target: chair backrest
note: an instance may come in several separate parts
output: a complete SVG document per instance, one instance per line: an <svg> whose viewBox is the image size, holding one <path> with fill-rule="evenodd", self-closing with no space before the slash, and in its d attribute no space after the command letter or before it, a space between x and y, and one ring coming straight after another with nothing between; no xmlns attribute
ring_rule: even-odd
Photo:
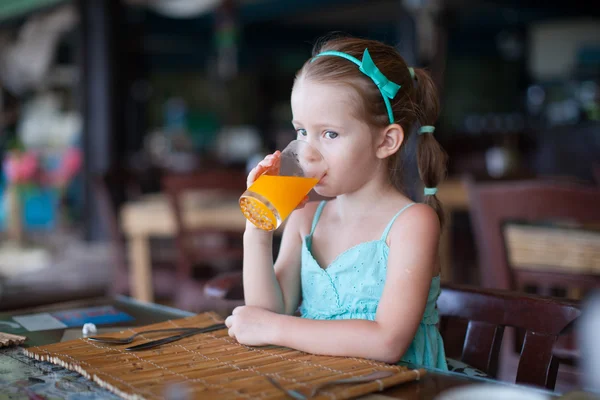
<svg viewBox="0 0 600 400"><path fill-rule="evenodd" d="M530 222L551 221L566 221L581 224L600 223L600 188L564 182L540 181L529 181L490 183L475 183L467 180L467 184L470 206L470 216L478 251L481 286L490 288L511 289L522 289L529 283L551 286L572 286L582 288L598 287L600 280L600 276L539 270L535 271L519 270L511 268L508 261L503 225L508 221L526 221ZM541 293L549 293L542 290Z"/></svg>
<svg viewBox="0 0 600 400"><path fill-rule="evenodd" d="M190 276L193 265L211 258L242 258L242 246L231 247L226 246L214 247L210 250L205 248L201 250L194 246L193 239L205 234L214 233L224 234L228 236L241 236L240 231L233 231L222 228L208 228L196 229L187 225L184 220L184 208L183 204L186 194L202 191L207 192L212 191L219 192L217 200L227 198L236 198L242 195L246 187L246 173L241 170L210 170L184 174L168 174L163 177L162 184L167 195L174 215L176 226L176 240L179 258L178 267L178 277L183 280Z"/></svg>
<svg viewBox="0 0 600 400"><path fill-rule="evenodd" d="M441 318L440 328L448 354L461 354L461 361L496 377L502 340L505 326L525 329L525 339L521 351L515 383L536 385L554 390L559 365L553 354L553 347L561 331L581 314L576 302L502 290L488 289L446 284L442 289L437 305ZM445 339L453 336L451 319L468 320L468 325L461 348L455 348L461 345L460 341Z"/></svg>

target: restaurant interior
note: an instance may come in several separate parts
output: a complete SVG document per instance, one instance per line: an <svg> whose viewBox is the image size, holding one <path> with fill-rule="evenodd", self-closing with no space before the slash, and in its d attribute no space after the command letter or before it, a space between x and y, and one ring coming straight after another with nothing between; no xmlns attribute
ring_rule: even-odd
<svg viewBox="0 0 600 400"><path fill-rule="evenodd" d="M28 337L26 356L0 352L0 393L71 398L78 384L93 398L283 398L284 391L264 380L247 389L210 386L206 377L175 384L150 384L146 392L134 383L112 381L80 364L78 374L55 378L74 381L72 388L48 387L49 374L10 375L13 363L28 371L39 367L28 364L40 346L63 342L80 337L85 321L59 324L27 329L24 317L94 307L111 307L99 329L142 326L182 318L224 318L245 301L242 275L245 221L239 204L250 171L264 158L296 138L289 98L294 80L319 39L332 34L374 39L396 47L408 65L428 70L439 92L441 105L434 135L448 155L447 176L435 189L446 216L439 243L442 290L437 302L446 357L457 361L450 374L427 370L424 378L417 372L416 382L379 380L384 386L359 385L327 398L360 398L385 387L381 398L427 399L514 398L596 399L600 394L600 244L600 7L588 1L460 0L2 0L0 12L0 332ZM404 147L402 175L405 195L417 202L425 200L416 160L417 139L412 134ZM445 397L444 392L487 384L488 392ZM274 232L273 256L277 257L284 227ZM493 397L507 389L524 390L513 397Z"/></svg>

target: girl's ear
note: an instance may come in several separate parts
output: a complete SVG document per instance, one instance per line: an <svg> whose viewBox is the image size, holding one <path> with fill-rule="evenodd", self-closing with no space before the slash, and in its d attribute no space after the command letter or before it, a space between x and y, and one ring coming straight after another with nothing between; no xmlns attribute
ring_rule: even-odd
<svg viewBox="0 0 600 400"><path fill-rule="evenodd" d="M381 131L379 137L379 143L376 150L376 156L381 159L384 159L396 153L400 148L404 140L404 131L402 127L398 124L391 124Z"/></svg>

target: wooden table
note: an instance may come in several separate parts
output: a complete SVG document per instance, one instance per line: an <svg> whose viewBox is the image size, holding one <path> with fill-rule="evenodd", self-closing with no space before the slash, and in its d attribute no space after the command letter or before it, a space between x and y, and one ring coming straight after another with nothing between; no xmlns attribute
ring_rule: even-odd
<svg viewBox="0 0 600 400"><path fill-rule="evenodd" d="M126 327L143 326L168 320L188 317L195 314L183 310L152 303L146 303L124 296L116 296L114 297L101 297L57 303L48 305L21 309L0 313L0 321L10 321L12 316L39 313L49 313L74 309L102 306L111 306L132 316L134 320L108 325L112 327L117 327L121 326ZM3 332L27 336L28 340L23 347L44 345L59 342L63 335L64 329L45 330L29 332L23 329L12 330L4 324L0 328Z"/></svg>
<svg viewBox="0 0 600 400"><path fill-rule="evenodd" d="M463 374L457 373L432 370L428 370L426 375L417 382L411 382L391 388L381 393L381 395L376 394L363 397L362 400L388 400L392 399L413 400L430 400L435 399L441 393L450 389L463 386L487 384L501 388L505 386L516 386L516 385L485 378L469 377ZM532 389L532 391L543 393L550 398L559 397L556 393L541 389Z"/></svg>
<svg viewBox="0 0 600 400"><path fill-rule="evenodd" d="M110 305L133 316L134 320L109 326L141 326L171 319L183 318L192 314L184 311L151 303L144 303L122 296L114 298L98 298L80 301L56 304L27 310L21 310L0 314L0 321L11 321L11 316L34 313L64 311L76 308ZM457 373L434 370L428 370L426 375L418 381L400 385L389 389L383 392L362 397L361 400L388 400L393 399L416 400L432 400L443 391L454 387L486 383L500 387L508 384L492 380L472 377ZM116 399L116 397L92 382L87 382L81 377L76 379L66 370L55 367L50 375L42 372L31 361L19 367L21 378L18 382L27 381L29 376L33 379L43 376L47 379L55 379L60 380L61 374L69 375L65 378L74 389L85 383L87 387L86 398L93 399ZM29 337L24 347L50 344L61 340L64 330L60 329L35 332L24 332L20 330L9 331L9 333L24 334ZM0 360L4 357L14 357L14 350L0 350ZM29 395L35 394L43 396L45 388L36 385ZM11 360L12 364L18 363L19 358L25 361L21 356L15 360ZM550 396L555 397L553 392L542 391ZM418 366L408 366L413 369ZM70 390L69 387L62 390Z"/></svg>
<svg viewBox="0 0 600 400"><path fill-rule="evenodd" d="M93 243L85 242L74 235L55 234L40 238L29 247L19 248L10 246L5 242L0 244L0 311L52 303L72 299L76 299L104 295L111 283L113 270L112 265L113 250L110 244L98 242Z"/></svg>
<svg viewBox="0 0 600 400"><path fill-rule="evenodd" d="M140 200L125 204L121 210L121 228L128 240L128 248L130 267L130 283L133 297L139 300L151 302L154 298L152 286L151 266L149 242L150 237L174 237L176 228L173 214L165 195L158 194L144 197ZM220 198L218 192L213 191L208 193L196 193L183 202L184 220L189 227L194 229L211 228L238 230L241 234L245 228L245 219L240 210L236 199L226 198ZM447 223L440 241L440 255L442 262L442 276L444 281L449 281L451 276L451 242L450 238L451 216L454 211L468 209L468 198L465 186L460 180L448 180L439 187L438 196L442 202L447 212Z"/></svg>
<svg viewBox="0 0 600 400"><path fill-rule="evenodd" d="M125 204L121 210L120 220L122 230L127 238L130 267L130 283L133 297L141 301L152 302L154 298L151 271L151 265L149 241L151 237L174 237L176 233L176 225L174 216L166 195L159 194L147 196L137 201ZM238 230L241 234L245 228L245 219L239 208L237 199L219 197L218 192L211 191L206 193L197 193L191 194L183 200L183 217L186 224L193 229L212 228Z"/></svg>
<svg viewBox="0 0 600 400"><path fill-rule="evenodd" d="M28 358L17 347L0 349L0 393L11 398L26 399L65 398L78 398L110 400L119 400L120 398L74 372L46 363L40 363ZM58 329L34 331L30 332L24 328L8 325L14 322L12 316L47 313L99 306L112 306L134 318L130 321L107 325L98 325L99 329L107 327L126 327L143 326L172 319L184 318L194 314L185 311L150 303L142 303L130 298L122 296L111 298L97 298L53 304L45 306L0 313L1 328L3 332L26 336L27 340L22 347L43 345L60 342L66 329ZM81 332L81 327L72 328Z"/></svg>

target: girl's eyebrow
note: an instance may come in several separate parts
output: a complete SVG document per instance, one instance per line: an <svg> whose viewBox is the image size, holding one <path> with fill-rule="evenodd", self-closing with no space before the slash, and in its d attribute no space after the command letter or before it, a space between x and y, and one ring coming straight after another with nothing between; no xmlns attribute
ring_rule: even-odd
<svg viewBox="0 0 600 400"><path fill-rule="evenodd" d="M314 126L321 128L327 128L340 129L344 129L340 126L324 123L320 123L322 124L317 124ZM297 121L293 120L291 121L292 125L303 125Z"/></svg>

